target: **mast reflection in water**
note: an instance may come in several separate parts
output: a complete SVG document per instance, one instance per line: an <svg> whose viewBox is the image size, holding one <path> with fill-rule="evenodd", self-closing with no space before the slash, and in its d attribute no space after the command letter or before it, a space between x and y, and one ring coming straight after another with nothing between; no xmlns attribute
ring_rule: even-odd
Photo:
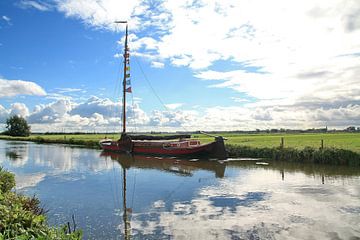
<svg viewBox="0 0 360 240"><path fill-rule="evenodd" d="M267 165L258 161L241 161L209 162L154 158L142 156L133 158L125 155L104 154L97 150L72 148L61 145L41 145L32 143L0 141L0 165L16 174L17 191L29 195L37 194L48 213L48 219L51 224L62 224L71 220L71 215L75 214L77 226L83 229L86 239L251 239L355 239L360 236L360 170L354 168L271 162Z"/></svg>

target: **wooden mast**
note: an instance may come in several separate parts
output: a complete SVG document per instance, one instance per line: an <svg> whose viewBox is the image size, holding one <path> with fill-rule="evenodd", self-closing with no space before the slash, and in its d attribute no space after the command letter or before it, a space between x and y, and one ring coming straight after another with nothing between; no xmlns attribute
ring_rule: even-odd
<svg viewBox="0 0 360 240"><path fill-rule="evenodd" d="M130 240L131 235L130 231L131 225L130 227L130 222L128 218L128 211L126 203L126 170L124 166L123 168L123 212L124 230L124 239L126 240Z"/></svg>
<svg viewBox="0 0 360 240"><path fill-rule="evenodd" d="M123 119L123 127L122 134L125 134L126 132L126 88L127 70L127 66L129 57L128 48L128 25L126 22L126 30L125 41L124 60L124 67L123 86L123 107L122 111Z"/></svg>

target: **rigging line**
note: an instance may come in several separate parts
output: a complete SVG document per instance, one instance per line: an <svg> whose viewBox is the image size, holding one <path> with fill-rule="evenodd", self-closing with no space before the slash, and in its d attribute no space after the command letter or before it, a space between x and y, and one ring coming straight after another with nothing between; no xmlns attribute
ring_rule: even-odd
<svg viewBox="0 0 360 240"><path fill-rule="evenodd" d="M137 57L134 56L135 60L140 70L149 86L152 91L159 101L163 106L165 109L165 110L169 111L171 110L167 107L166 106L159 96L156 92L151 83L147 77L138 60ZM190 132L189 129L188 129L182 125L180 125L182 129L186 131L186 132Z"/></svg>
<svg viewBox="0 0 360 240"><path fill-rule="evenodd" d="M131 208L133 208L134 198L136 187L136 181L137 171L135 168L134 173L134 179L133 188L132 197Z"/></svg>
<svg viewBox="0 0 360 240"><path fill-rule="evenodd" d="M169 111L169 110L159 96L156 92L152 85L148 79L138 60L137 57L134 56L135 60L138 66L146 81L150 88L161 104L162 104L165 109Z"/></svg>
<svg viewBox="0 0 360 240"><path fill-rule="evenodd" d="M122 182L121 187L121 194L123 200L125 196L124 195L124 187ZM121 180L122 181L124 181L123 168L123 166L121 166L122 168L120 172ZM120 199L119 201L119 206L120 204Z"/></svg>
<svg viewBox="0 0 360 240"><path fill-rule="evenodd" d="M177 187L172 190L164 199L164 203L166 203L175 193L176 192L181 188L179 187L182 187L187 179L184 179L183 181L179 183Z"/></svg>
<svg viewBox="0 0 360 240"><path fill-rule="evenodd" d="M115 78L115 88L113 88L113 99L115 99L115 106L116 106L117 100L117 98L121 95L117 93L120 89L121 77L121 61L120 59L120 64L116 64L117 66ZM112 111L112 117L115 118L117 114L115 114L119 112L120 111ZM113 126L112 130L113 132L117 132L115 126ZM120 119L122 119L122 115L120 113ZM116 107L115 108L114 110L116 110ZM116 60L115 62L117 62Z"/></svg>
<svg viewBox="0 0 360 240"><path fill-rule="evenodd" d="M116 174L114 165L114 161L112 161L113 165L113 171L114 183L115 195L116 205L117 203L119 207L120 206L120 202L119 195L117 189L118 191L117 185Z"/></svg>
<svg viewBox="0 0 360 240"><path fill-rule="evenodd" d="M134 103L134 98L133 94L131 94L132 102L132 109L133 113L134 117L133 115L133 120L135 132L137 132L137 124L135 116L135 113L134 108L135 110Z"/></svg>
<svg viewBox="0 0 360 240"><path fill-rule="evenodd" d="M114 210L116 207L116 202L114 188L113 182L111 181L111 177L109 173L108 177L109 183L111 187L112 199L113 197ZM107 157L105 157L105 162L106 168L108 168L108 164Z"/></svg>
<svg viewBox="0 0 360 240"><path fill-rule="evenodd" d="M117 95L118 89L118 80L116 79L115 89L114 89L112 97L114 100L114 108L111 112L111 116L112 118L116 118L117 117L117 113L119 112L117 109L117 101L118 103L117 99L118 93ZM116 132L116 127L117 126L113 125L111 130L112 130L113 133ZM119 116L120 118L121 120L121 115Z"/></svg>

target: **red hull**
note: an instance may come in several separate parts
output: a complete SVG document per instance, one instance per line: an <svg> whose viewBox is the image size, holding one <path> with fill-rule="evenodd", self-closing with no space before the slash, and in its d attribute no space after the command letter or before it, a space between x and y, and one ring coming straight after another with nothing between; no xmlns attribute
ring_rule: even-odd
<svg viewBox="0 0 360 240"><path fill-rule="evenodd" d="M214 147L215 142L207 144L205 144L193 147L181 148L165 148L162 146L138 146L135 141L133 145L132 151L128 151L130 150L120 142L114 141L113 140L111 145L101 145L103 150L113 151L118 152L131 152L136 154L140 154L163 155L172 155L176 156L197 155L210 155Z"/></svg>
<svg viewBox="0 0 360 240"><path fill-rule="evenodd" d="M100 142L100 144L103 150L107 151L120 152L127 152L135 154L155 155L174 156L195 156L212 157L225 158L222 156L214 156L214 153L216 153L216 148L218 147L219 143L215 141L207 144L200 144L197 140L175 141L138 141L134 140L130 141L120 141L104 140Z"/></svg>

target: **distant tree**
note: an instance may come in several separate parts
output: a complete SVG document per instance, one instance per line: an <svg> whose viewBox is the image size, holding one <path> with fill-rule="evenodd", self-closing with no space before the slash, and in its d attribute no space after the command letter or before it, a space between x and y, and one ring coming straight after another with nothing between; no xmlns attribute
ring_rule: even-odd
<svg viewBox="0 0 360 240"><path fill-rule="evenodd" d="M351 126L346 129L345 130L345 131L352 132L356 131L356 128L353 126Z"/></svg>
<svg viewBox="0 0 360 240"><path fill-rule="evenodd" d="M6 135L15 136L29 136L30 134L30 127L27 122L24 118L16 115L14 115L6 120L6 128L7 130L5 132Z"/></svg>

